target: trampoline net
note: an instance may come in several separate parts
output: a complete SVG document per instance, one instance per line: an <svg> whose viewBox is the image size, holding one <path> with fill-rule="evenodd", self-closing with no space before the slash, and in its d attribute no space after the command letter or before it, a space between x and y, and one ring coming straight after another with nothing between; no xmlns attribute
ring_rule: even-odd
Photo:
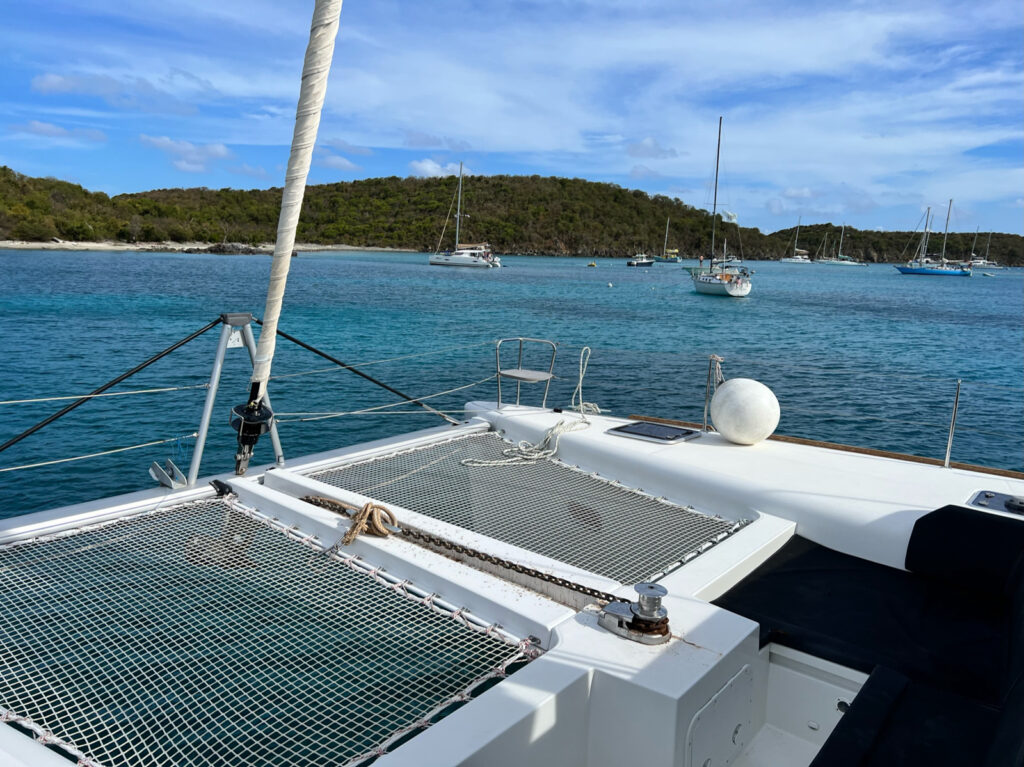
<svg viewBox="0 0 1024 767"><path fill-rule="evenodd" d="M400 741L486 680L499 677L522 660L524 647L500 632L473 628L457 610L452 614L387 583L354 561L328 556L315 543L306 545L243 509L217 499L184 504L64 535L0 546L0 718L66 750L87 765L338 765L363 762Z"/></svg>
<svg viewBox="0 0 1024 767"><path fill-rule="evenodd" d="M474 434L374 458L310 474L316 480L375 498L527 549L626 584L656 579L710 548L746 524L704 514L578 470L554 459L503 466L465 466L464 459L499 460L510 444L493 432Z"/></svg>

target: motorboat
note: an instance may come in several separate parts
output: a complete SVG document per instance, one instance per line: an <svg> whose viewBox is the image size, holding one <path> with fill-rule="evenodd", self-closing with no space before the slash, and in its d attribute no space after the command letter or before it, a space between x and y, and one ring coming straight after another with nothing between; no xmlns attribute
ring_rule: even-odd
<svg viewBox="0 0 1024 767"><path fill-rule="evenodd" d="M636 255L633 259L628 260L626 264L627 267L650 267L655 263L654 259L642 253Z"/></svg>

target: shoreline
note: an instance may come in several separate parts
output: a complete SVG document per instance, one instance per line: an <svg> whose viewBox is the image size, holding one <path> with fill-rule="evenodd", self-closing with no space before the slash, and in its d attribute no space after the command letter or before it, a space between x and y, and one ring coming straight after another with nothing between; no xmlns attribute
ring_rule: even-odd
<svg viewBox="0 0 1024 767"><path fill-rule="evenodd" d="M0 240L0 250L55 250L85 252L170 252L174 253L192 250L200 250L213 253L215 248L220 247L227 249L239 248L250 249L258 253L273 254L274 243L261 243L257 245L250 245L238 243L215 243L195 241L181 242L143 242L129 243L117 241L42 241ZM295 243L294 250L300 252L357 251L413 253L418 251L409 249L374 246L355 246L344 244Z"/></svg>

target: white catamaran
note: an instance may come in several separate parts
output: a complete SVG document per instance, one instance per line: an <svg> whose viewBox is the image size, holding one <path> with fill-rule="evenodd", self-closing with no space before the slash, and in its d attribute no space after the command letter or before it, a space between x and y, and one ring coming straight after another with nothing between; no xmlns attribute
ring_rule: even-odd
<svg viewBox="0 0 1024 767"><path fill-rule="evenodd" d="M706 270L698 268L690 270L691 278L696 292L704 294L733 297L744 297L749 295L752 289L751 274L746 268L729 264L729 259L724 246L721 260L716 260L715 239L717 219L717 198L722 121L720 116L718 131L718 139L716 151L716 161L712 218L711 259L710 268Z"/></svg>
<svg viewBox="0 0 1024 767"><path fill-rule="evenodd" d="M951 427L945 462L773 435L781 410L770 389L748 378L721 381L716 356L709 361L704 425L603 415L581 397L588 356L572 361L577 390L564 408L546 407L557 351L553 343L517 337L495 344L497 400L469 402L462 421L389 387L400 405L421 407L444 419L444 425L285 460L266 391L286 279L342 3L317 0L258 347L249 314L225 314L205 327L221 331L190 471L154 464L159 488L0 520L0 764L9 767L222 767L241 765L420 767L623 767L918 767L1021 767L1024 741L1024 473L950 464ZM233 412L236 473L198 479L225 352L247 346L254 366L247 397ZM277 461L248 467L258 440L269 432ZM520 403L520 387L544 384L539 407ZM502 398L502 380L515 382L515 403ZM0 451L49 423L52 417L1 445Z"/></svg>
<svg viewBox="0 0 1024 767"><path fill-rule="evenodd" d="M495 268L501 267L500 258L494 256L488 243L460 243L461 221L464 214L461 213L463 176L463 165L460 161L457 194L457 209L455 217L456 228L455 235L455 251L436 252L429 257L429 265L460 267ZM442 239L445 234L442 230Z"/></svg>

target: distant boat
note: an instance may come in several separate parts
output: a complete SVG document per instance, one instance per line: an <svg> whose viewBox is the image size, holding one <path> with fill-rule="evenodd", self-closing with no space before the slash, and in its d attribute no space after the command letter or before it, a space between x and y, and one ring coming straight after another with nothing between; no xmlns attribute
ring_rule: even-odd
<svg viewBox="0 0 1024 767"><path fill-rule="evenodd" d="M724 245L722 259L715 260L715 240L717 217L717 194L721 138L722 119L720 116L717 146L713 210L712 217L711 266L709 270L698 269L690 269L691 279L697 293L733 297L744 297L750 294L752 288L750 272L745 268L728 265L729 261Z"/></svg>
<svg viewBox="0 0 1024 767"><path fill-rule="evenodd" d="M855 266L868 266L865 262L858 261L848 256L842 255L842 246L845 230L845 223L841 230L841 235L839 244L837 254L834 258L825 258L819 259L816 263L832 265Z"/></svg>
<svg viewBox="0 0 1024 767"><path fill-rule="evenodd" d="M989 234L984 257L976 255L973 248L976 244L978 231L976 231L975 239L971 249L971 255L970 259L957 263L958 266L965 266L971 268L1003 269L1004 267L996 262L988 260L989 250L991 239L991 231ZM994 275L985 275L989 277Z"/></svg>
<svg viewBox="0 0 1024 767"><path fill-rule="evenodd" d="M596 267L597 265L595 261L592 261L587 264L587 267Z"/></svg>
<svg viewBox="0 0 1024 767"><path fill-rule="evenodd" d="M798 248L798 242L801 218L799 217L795 235L793 255L791 256L781 258L779 262L788 263L811 263L806 250L802 250Z"/></svg>
<svg viewBox="0 0 1024 767"><path fill-rule="evenodd" d="M670 219L667 219L666 223L665 236L663 246L663 251L661 256L654 256L653 260L656 262L667 263L681 263L681 259L678 254L678 249L668 249L667 246L669 230L669 225Z"/></svg>
<svg viewBox="0 0 1024 767"><path fill-rule="evenodd" d="M626 262L626 267L650 267L655 263L654 259L642 253L637 255L632 259Z"/></svg>
<svg viewBox="0 0 1024 767"><path fill-rule="evenodd" d="M494 256L488 243L460 243L461 208L463 175L463 166L460 161L460 166L457 195L458 201L456 216L455 251L439 252L440 242L437 251L429 257L429 265L459 267L494 268L501 267L500 258ZM445 234L443 229L441 236L442 240Z"/></svg>
<svg viewBox="0 0 1024 767"><path fill-rule="evenodd" d="M937 276L953 276L970 277L972 273L970 266L957 265L947 261L945 255L949 220L952 203L951 198L947 212L945 234L944 233L942 252L937 262L927 256L927 250L930 231L929 220L931 216L930 207L926 210L924 231L922 236L919 254L917 259L913 259L904 265L896 265L895 267L901 274L910 275Z"/></svg>

